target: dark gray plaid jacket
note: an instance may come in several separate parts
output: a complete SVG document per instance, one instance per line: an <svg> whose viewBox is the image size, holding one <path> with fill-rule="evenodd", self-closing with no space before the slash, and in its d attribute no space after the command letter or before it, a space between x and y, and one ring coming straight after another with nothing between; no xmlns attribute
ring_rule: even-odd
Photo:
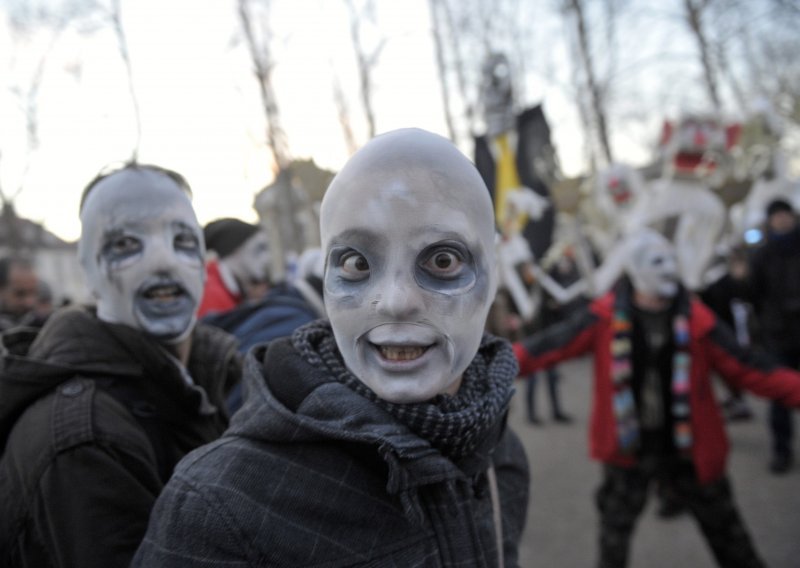
<svg viewBox="0 0 800 568"><path fill-rule="evenodd" d="M245 370L247 400L223 438L190 454L182 461L156 504L146 536L132 566L163 567L325 566L424 567L490 567L498 564L493 511L486 471L490 461L494 464L501 503L505 566L516 567L518 543L524 524L528 499L528 467L520 440L500 422L491 441L457 466L384 411L302 360L288 339L255 348L247 358Z"/></svg>

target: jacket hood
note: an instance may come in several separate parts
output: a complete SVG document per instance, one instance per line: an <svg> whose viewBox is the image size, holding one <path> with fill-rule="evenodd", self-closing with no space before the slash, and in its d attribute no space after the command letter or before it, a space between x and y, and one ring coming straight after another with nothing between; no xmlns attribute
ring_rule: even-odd
<svg viewBox="0 0 800 568"><path fill-rule="evenodd" d="M484 472L488 465L491 453L505 430L505 413L473 454L456 464L442 455L430 442L416 435L409 427L398 421L386 411L303 359L294 347L289 336L254 348L247 355L244 367L245 404L233 417L227 435L236 435L268 443L307 442L340 443L367 459L375 460L376 468L383 463L388 470L387 490L392 494L405 494L419 486L444 481L470 478Z"/></svg>
<svg viewBox="0 0 800 568"><path fill-rule="evenodd" d="M247 397L244 405L232 420L229 432L270 442L338 440L380 446L390 446L400 455L411 458L437 452L405 426L397 422L385 411L302 359L288 337L254 347L246 357L243 378Z"/></svg>

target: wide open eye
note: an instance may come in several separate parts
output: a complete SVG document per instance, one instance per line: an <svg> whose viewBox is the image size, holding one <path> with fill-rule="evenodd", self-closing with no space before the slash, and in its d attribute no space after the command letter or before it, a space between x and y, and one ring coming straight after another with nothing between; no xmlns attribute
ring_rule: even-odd
<svg viewBox="0 0 800 568"><path fill-rule="evenodd" d="M462 252L450 247L439 247L430 252L420 265L430 274L438 278L447 279L452 279L456 278L462 273L464 266L464 258Z"/></svg>
<svg viewBox="0 0 800 568"><path fill-rule="evenodd" d="M342 278L352 281L357 281L365 279L369 275L370 267L366 258L358 252L352 251L342 255L339 260L339 265L341 269Z"/></svg>

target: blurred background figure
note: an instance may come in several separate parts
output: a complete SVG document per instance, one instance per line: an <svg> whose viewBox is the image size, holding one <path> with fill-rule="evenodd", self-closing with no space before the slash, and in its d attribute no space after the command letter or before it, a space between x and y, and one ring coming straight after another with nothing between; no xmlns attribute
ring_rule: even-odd
<svg viewBox="0 0 800 568"><path fill-rule="evenodd" d="M539 327L545 329L569 318L574 313L589 303L589 299L582 295L563 305L545 291L545 298L542 304ZM558 284L565 288L582 278L576 264L572 247L568 246L563 248L561 253L557 257L548 273ZM556 366L551 366L544 371L547 379L547 386L552 417L555 422L570 423L573 419L564 412L560 397L558 384L560 376ZM535 393L538 381L538 374L534 373L526 377L526 402L528 421L533 424L541 423L536 410L536 397ZM549 260L545 259L545 266Z"/></svg>
<svg viewBox="0 0 800 568"><path fill-rule="evenodd" d="M754 252L751 268L750 291L765 349L771 352L783 365L796 369L800 366L800 230L793 207L788 200L780 198L770 202L766 209L766 231L764 243ZM769 426L772 437L772 456L768 467L774 474L783 474L791 469L793 462L793 418L788 409L776 400L770 404Z"/></svg>
<svg viewBox="0 0 800 568"><path fill-rule="evenodd" d="M298 260L296 275L292 282L269 283L267 291L260 298L246 299L233 308L226 311L208 313L202 321L226 331L237 338L239 352L245 355L254 345L290 335L299 327L325 315L322 293L323 262L320 248L313 248L303 252ZM242 383L234 386L227 399L228 410L231 414L240 408L243 402Z"/></svg>
<svg viewBox="0 0 800 568"><path fill-rule="evenodd" d="M752 343L752 308L748 295L749 261L747 249L742 247L731 249L727 259L727 271L718 279L705 288L700 294L701 299L723 321L734 331L737 343L744 347L750 347ZM728 420L748 420L752 418L753 413L743 393L724 381L722 383L728 391L728 397L723 403L723 409Z"/></svg>
<svg viewBox="0 0 800 568"><path fill-rule="evenodd" d="M207 251L211 253L206 268L207 273L204 294L198 313L199 318L212 313L227 312L246 300L256 300L263 296L269 287L270 248L266 232L258 225L249 223L233 218L223 218L208 223L203 230Z"/></svg>
<svg viewBox="0 0 800 568"><path fill-rule="evenodd" d="M37 305L39 282L32 263L28 258L16 256L11 256L0 259L0 333L15 326L31 324L35 318L34 310Z"/></svg>

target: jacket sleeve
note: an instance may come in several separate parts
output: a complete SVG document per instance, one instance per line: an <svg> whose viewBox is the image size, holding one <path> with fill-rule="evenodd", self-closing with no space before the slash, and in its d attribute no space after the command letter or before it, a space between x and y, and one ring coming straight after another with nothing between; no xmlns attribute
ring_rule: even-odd
<svg viewBox="0 0 800 568"><path fill-rule="evenodd" d="M731 330L717 321L707 338L709 360L712 367L729 383L737 388L747 390L761 397L778 401L790 407L800 407L800 373L788 368L780 366L765 353L746 349L738 345Z"/></svg>
<svg viewBox="0 0 800 568"><path fill-rule="evenodd" d="M530 476L528 460L523 445L517 436L511 429L507 429L500 444L495 452L494 460L501 506L504 549L504 557L506 565L510 567L519 566L519 546L525 526L529 501L529 492Z"/></svg>
<svg viewBox="0 0 800 568"><path fill-rule="evenodd" d="M111 445L83 444L58 454L40 479L31 503L31 529L35 537L25 541L31 546L41 545L57 567L79 566L88 568L119 567L127 566L144 534L149 514L161 484L154 472L154 465L136 451Z"/></svg>
<svg viewBox="0 0 800 568"><path fill-rule="evenodd" d="M131 567L188 568L210 568L220 566L231 568L257 565L248 561L248 553L251 549L222 501L216 498L212 492L196 486L188 479L176 474L168 483L156 503L144 538L134 557Z"/></svg>
<svg viewBox="0 0 800 568"><path fill-rule="evenodd" d="M593 347L599 327L599 317L587 307L575 312L567 319L518 342L514 343L513 348L520 367L520 375L526 375L539 370L548 368L562 361L579 356L587 352Z"/></svg>

